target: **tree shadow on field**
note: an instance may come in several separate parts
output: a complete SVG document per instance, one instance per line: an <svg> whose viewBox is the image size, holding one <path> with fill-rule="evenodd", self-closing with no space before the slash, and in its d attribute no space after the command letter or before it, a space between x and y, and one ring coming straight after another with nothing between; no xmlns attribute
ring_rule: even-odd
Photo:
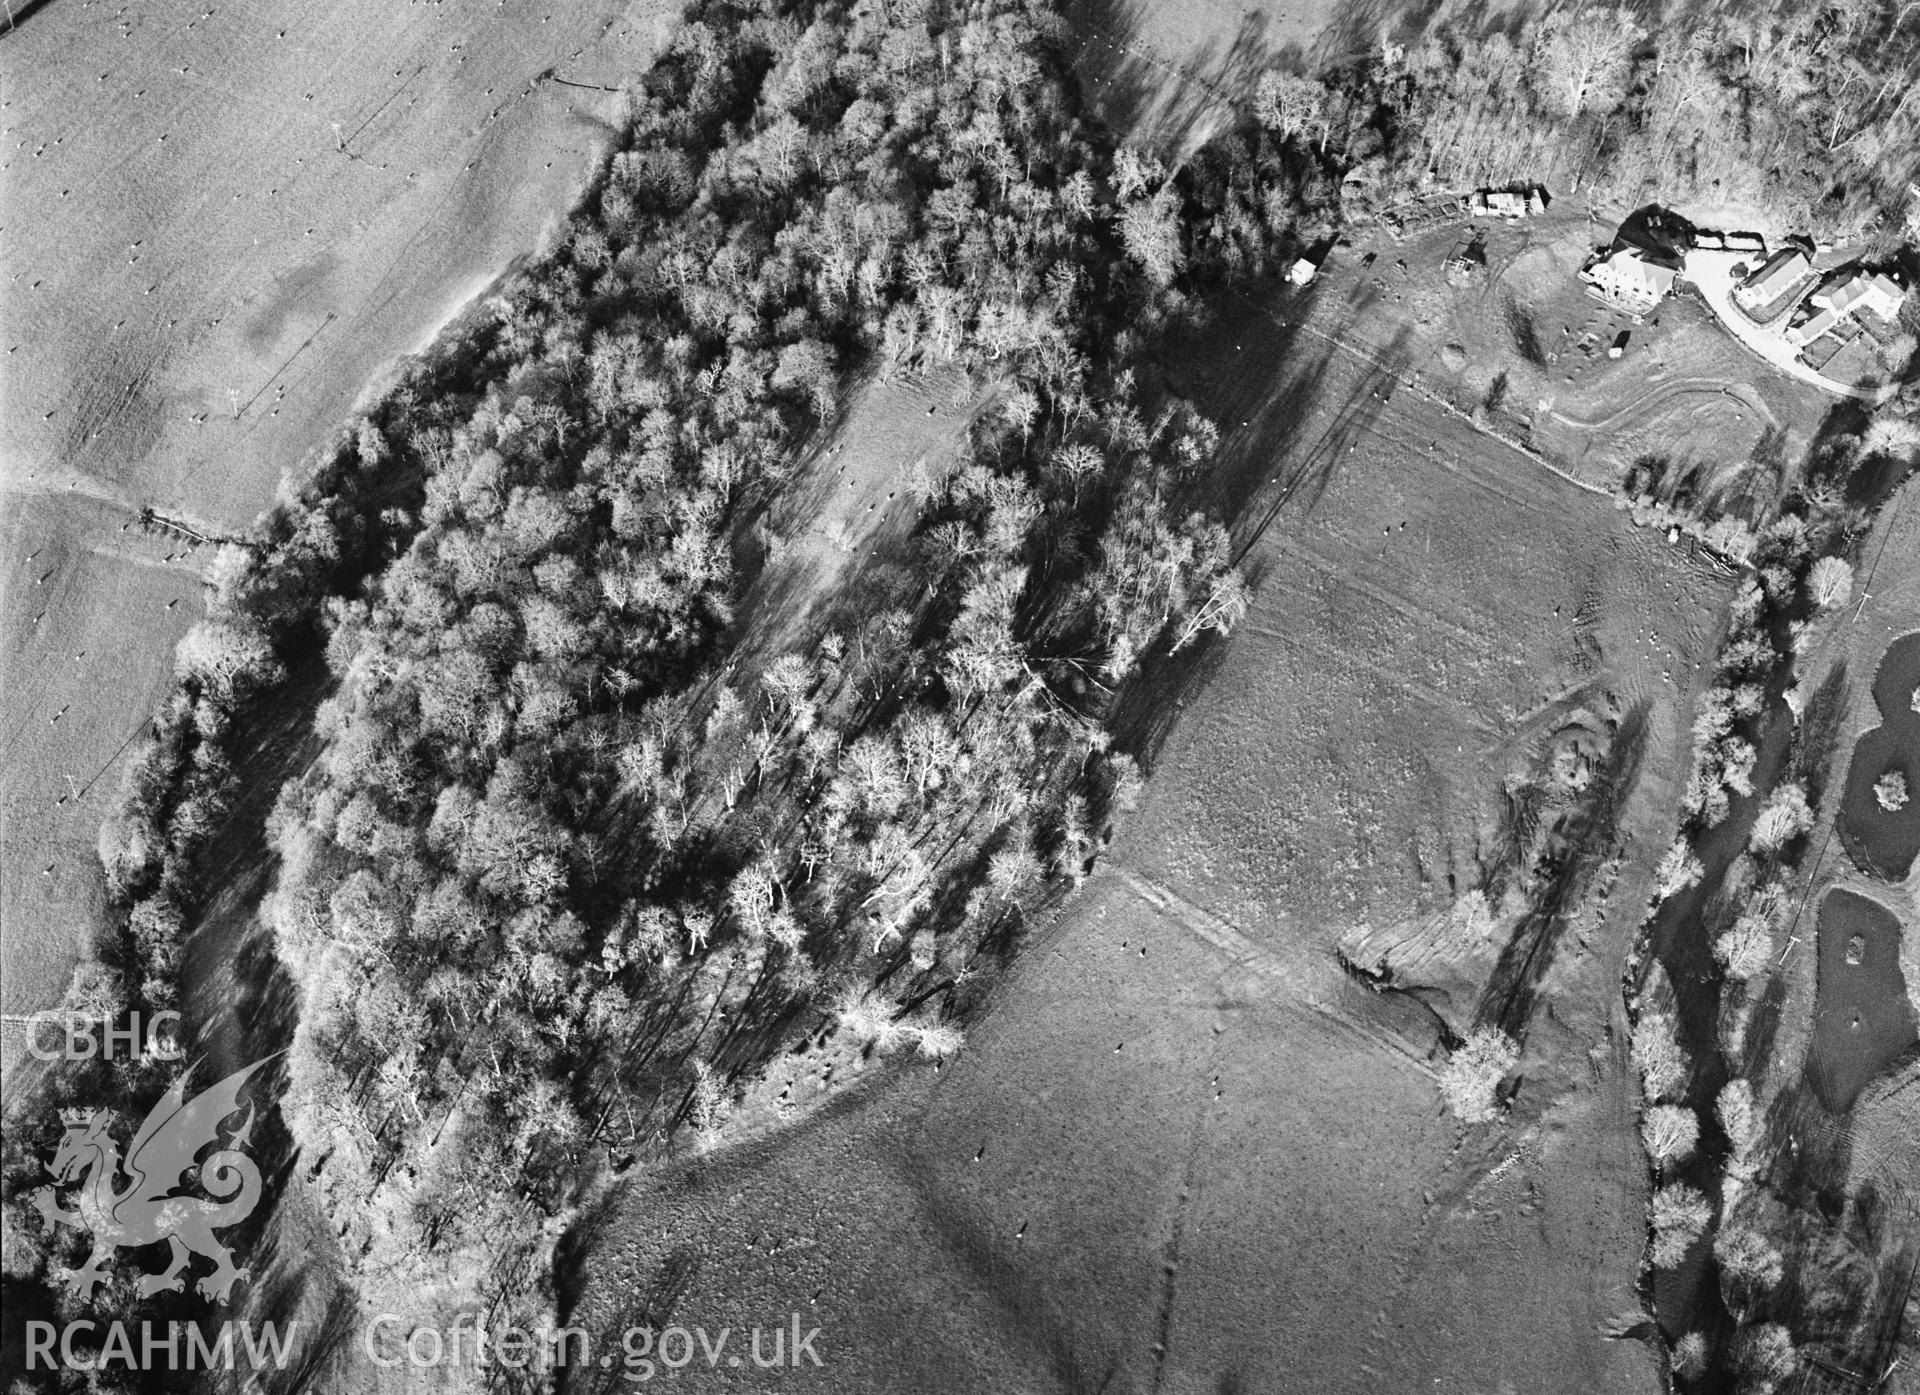
<svg viewBox="0 0 1920 1395"><path fill-rule="evenodd" d="M1147 24L1151 0L1069 0L1063 11L1077 44L1072 62L1090 107L1107 123L1136 142L1168 152L1188 153L1253 109L1254 85L1268 72L1322 73L1366 57L1387 37L1417 35L1438 6L1438 0L1349 0L1333 7L1316 30L1303 24L1297 36L1282 38L1266 10L1243 10L1230 36L1221 33L1196 44L1159 44ZM1207 28L1206 15L1192 15L1193 27Z"/></svg>
<svg viewBox="0 0 1920 1395"><path fill-rule="evenodd" d="M1111 1391L1119 1372L1119 1354L1109 1354L1098 1368L1086 1363L1101 1360L1100 1353L1088 1350L1076 1319L1041 1271L1015 1262L1013 1255L993 1243L992 1232L961 1202L954 1188L923 1161L910 1138L895 1136L888 1161L891 1168L912 1191L923 1223L933 1232L950 1265L995 1309L1005 1330L1023 1336L1033 1358L1043 1363L1058 1389L1076 1392Z"/></svg>
<svg viewBox="0 0 1920 1395"><path fill-rule="evenodd" d="M590 1335L587 1350L590 1355L595 1349L612 1358L609 1367L584 1366L565 1381L565 1389L603 1395L613 1391L634 1389L633 1376L623 1367L628 1355L627 1334L646 1328L655 1334L670 1324L700 1275L702 1256L700 1247L689 1241L674 1246L655 1269L643 1277L636 1274L633 1290L601 1330ZM558 1327L570 1326L583 1289L586 1265L581 1262L592 1250L594 1237L602 1233L602 1226L574 1226L554 1260L561 1287L557 1297Z"/></svg>
<svg viewBox="0 0 1920 1395"><path fill-rule="evenodd" d="M1412 361L1410 330L1404 329L1367 365L1356 388L1333 409L1331 418L1320 430L1292 439L1292 430L1307 421L1315 406L1330 396L1333 368L1342 351L1328 344L1316 345L1316 354L1245 418L1255 429L1245 438L1245 449L1224 453L1215 478L1220 512L1231 521L1237 560L1250 556L1284 515L1309 516L1327 492L1340 461L1359 452L1388 403L1403 386ZM1278 466L1269 473L1267 444L1284 433L1289 437L1278 451Z"/></svg>
<svg viewBox="0 0 1920 1395"><path fill-rule="evenodd" d="M335 1355L347 1348L358 1325L359 1305L350 1286L328 1282L321 1300L321 1315L309 1330L307 1317L299 1319L304 1337L288 1332L293 1358L288 1364L259 1375L262 1390L288 1395L320 1389L327 1372L333 1367ZM255 1275L265 1277L257 1283L257 1297L248 1305L251 1313L269 1315L251 1317L257 1331L263 1319L285 1328L280 1316L304 1311L306 1290L317 1282L326 1282L313 1272L312 1256L301 1240L286 1240L278 1227L250 1252L249 1261Z"/></svg>
<svg viewBox="0 0 1920 1395"><path fill-rule="evenodd" d="M836 1128L849 1112L870 1107L876 1091L895 1087L903 1077L867 1079L862 1088L845 1090L791 1123L708 1154L682 1155L635 1171L631 1184L603 1189L571 1222L554 1255L556 1328L580 1327L589 1333L587 1352L612 1356L611 1367L567 1365L559 1389L595 1395L634 1390L639 1376L628 1373L626 1334L650 1327L656 1334L686 1313L688 1299L707 1303L723 1293L720 1280L704 1276L704 1260L717 1252L711 1235L705 1242L682 1241L635 1265L630 1246L639 1215L650 1232L661 1218L700 1212L702 1199L729 1198L728 1208L738 1210L737 1181L743 1177L766 1176L802 1150L817 1133ZM578 1310L592 1288L603 1294L617 1289L621 1297L588 1323ZM609 1273L619 1275L615 1284L606 1283Z"/></svg>
<svg viewBox="0 0 1920 1395"><path fill-rule="evenodd" d="M1070 0L1063 10L1078 47L1072 60L1088 103L1108 125L1142 144L1173 152L1191 152L1218 130L1249 113L1258 77L1271 70L1316 73L1349 65L1376 49L1383 39L1423 29L1438 0L1350 0L1329 6L1317 29L1303 24L1295 38L1277 34L1272 16L1263 9L1244 9L1229 36L1224 29L1197 45L1183 44L1177 49L1156 42L1148 22L1151 0ZM1208 28L1205 15L1191 15L1195 27Z"/></svg>
<svg viewBox="0 0 1920 1395"><path fill-rule="evenodd" d="M1809 803L1818 809L1826 789L1826 782L1841 740L1849 692L1847 663L1843 660L1837 662L1806 703L1789 749L1787 778L1804 784Z"/></svg>
<svg viewBox="0 0 1920 1395"><path fill-rule="evenodd" d="M828 632L857 635L866 622L892 607L915 611L926 598L926 579L915 566L917 510L913 479L922 466L929 486L936 486L966 454L975 424L994 406L995 394L975 390L965 374L945 370L927 374L869 375L848 386L840 410L813 430L779 486L744 510L731 539L742 598L735 611L742 619L732 638L732 663L752 668L785 652L810 654ZM911 460L892 472L885 500L878 497L871 442L860 437L876 428ZM882 514L862 532L863 516L839 500L841 489L861 484ZM927 417L902 430L898 416L912 406L915 418L924 403Z"/></svg>
<svg viewBox="0 0 1920 1395"><path fill-rule="evenodd" d="M1844 1121L1835 1118L1804 1079L1779 1093L1768 1112L1762 1143L1757 1151L1762 1160L1759 1175L1769 1192L1792 1209L1811 1206L1836 1215L1842 1202L1837 1189L1847 1175L1851 1155L1850 1132Z"/></svg>
<svg viewBox="0 0 1920 1395"><path fill-rule="evenodd" d="M1441 0L1347 0L1333 9L1308 51L1308 71L1317 71L1352 63L1386 41L1418 34L1425 28Z"/></svg>
<svg viewBox="0 0 1920 1395"><path fill-rule="evenodd" d="M1258 75L1274 67L1300 67L1299 49L1280 50L1269 40L1269 16L1255 10L1244 13L1230 38L1215 37L1185 52L1168 54L1142 35L1149 0L1071 0L1063 9L1073 35L1074 65L1086 102L1108 125L1140 144L1177 152L1191 151L1248 105Z"/></svg>
<svg viewBox="0 0 1920 1395"><path fill-rule="evenodd" d="M323 745L314 730L315 714L336 687L317 646L310 646L290 668L276 695L243 721L235 743L234 767L248 772L237 799L196 859L193 873L200 886L219 888L191 922L183 947L181 977L185 1020L198 1035L211 1066L226 1073L287 1047L298 1018L294 986L280 965L269 930L257 912L279 861L267 842L267 825L283 785L309 768Z"/></svg>
<svg viewBox="0 0 1920 1395"><path fill-rule="evenodd" d="M1274 549L1289 520L1310 516L1330 487L1340 463L1360 450L1395 393L1403 389L1413 357L1408 330L1358 364L1361 370L1351 388L1337 370L1347 365L1346 352L1305 327L1322 290L1291 291L1270 282L1228 296L1204 329L1170 345L1159 364L1162 387L1190 402L1223 430L1221 449L1185 504L1224 521L1233 541L1233 562L1241 569L1260 609L1262 584L1271 575ZM1117 747L1134 753L1150 768L1188 701L1212 680L1226 649L1211 634L1193 646L1198 652L1170 655L1158 648L1146 659L1110 719Z"/></svg>
<svg viewBox="0 0 1920 1395"><path fill-rule="evenodd" d="M1532 898L1534 903L1501 952L1478 1006L1476 1022L1495 1026L1515 1041L1523 1040L1533 1016L1541 984L1555 960L1557 948L1599 867L1618 842L1618 820L1637 782L1646 747L1651 701L1644 699L1621 716L1612 734L1605 767L1596 781L1593 795L1571 810L1549 834L1556 849L1547 854L1546 882Z"/></svg>
<svg viewBox="0 0 1920 1395"><path fill-rule="evenodd" d="M729 545L743 602L739 612L749 617L749 629L737 637L735 649L763 646L767 637L786 629L808 600L807 578L795 578L790 584L774 585L774 579L782 574L781 555L762 544L758 531L777 527L790 534L812 526L829 508L836 474L822 467L857 415L861 397L873 389L872 381L849 382L829 419L816 422L791 463L778 479L743 502L729 528Z"/></svg>
<svg viewBox="0 0 1920 1395"><path fill-rule="evenodd" d="M1850 1195L1846 1183L1853 1162L1850 1119L1827 1112L1810 1085L1804 1082L1779 1094L1768 1114L1762 1148L1762 1181L1773 1210L1763 1226L1768 1239L1784 1253L1784 1281L1764 1298L1763 1319L1785 1323L1828 1371L1889 1372L1901 1341L1905 1315L1920 1268L1920 1235L1913 1210L1888 1201L1871 1182ZM1805 1389L1865 1389L1852 1381L1845 1385L1808 1384Z"/></svg>
<svg viewBox="0 0 1920 1395"><path fill-rule="evenodd" d="M1752 1012L1738 1062L1729 1061L1725 1074L1730 1077L1736 1074L1752 1078L1758 1075L1770 1061L1784 1016L1787 996L1786 976L1772 973ZM1702 1106L1712 1103L1704 1091L1695 1091ZM1800 923L1797 919L1787 927L1789 933L1797 933Z"/></svg>
<svg viewBox="0 0 1920 1395"><path fill-rule="evenodd" d="M306 770L322 749L314 728L315 713L336 687L317 645L294 647L300 654L276 694L243 720L236 735L234 766L249 773L236 800L195 861L196 883L219 889L192 920L183 946L180 976L184 1020L203 1054L192 1083L200 1090L253 1062L275 1057L289 1048L299 1017L299 993L280 960L260 906L279 864L267 840L268 819L283 785ZM261 1200L250 1215L224 1237L258 1280L241 1290L241 1315L256 1327L269 1320L282 1327L297 1314L305 1331L314 1305L323 1313L316 1332L295 1345L295 1362L278 1372L272 1389L299 1391L353 1324L353 1296L331 1281L331 1272L307 1242L289 1240L279 1206L297 1161L295 1145L277 1104L288 1092L287 1060L281 1055L263 1069L249 1095L256 1109L249 1147L264 1177ZM306 1295L322 1284L312 1304Z"/></svg>
<svg viewBox="0 0 1920 1395"><path fill-rule="evenodd" d="M0 15L0 38L10 34L21 26L29 18L51 4L51 0L21 0L8 6L4 15Z"/></svg>

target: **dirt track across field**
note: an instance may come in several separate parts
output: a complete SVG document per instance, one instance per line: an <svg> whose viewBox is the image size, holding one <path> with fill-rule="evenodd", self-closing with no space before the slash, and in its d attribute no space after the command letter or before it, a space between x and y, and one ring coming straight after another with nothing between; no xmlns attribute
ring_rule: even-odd
<svg viewBox="0 0 1920 1395"><path fill-rule="evenodd" d="M1634 1285L1647 1205L1618 975L1684 770L1687 707L1730 583L1596 496L1395 378L1389 344L1354 353L1298 328L1341 303L1338 279L1314 297L1249 304L1169 356L1168 386L1217 418L1227 439L1217 471L1258 589L1252 614L1171 701L1144 804L1093 879L1034 942L957 1062L869 1077L794 1129L634 1182L584 1223L568 1275L570 1317L601 1335L639 1324L767 1327L797 1311L827 1368L794 1389L948 1391L954 1372L1008 1388L1124 1391L1657 1389ZM1645 772L1622 812L1623 862L1613 899L1582 907L1546 974L1509 1122L1466 1131L1445 1114L1436 1089L1441 1013L1407 993L1376 994L1343 970L1334 950L1344 932L1432 912L1468 886L1493 842L1504 773L1524 766L1563 723L1614 703L1651 712ZM696 1390L730 1383L697 1361L676 1379ZM615 1389L618 1366L573 1388Z"/></svg>
<svg viewBox="0 0 1920 1395"><path fill-rule="evenodd" d="M780 1135L636 1184L586 1223L573 1320L596 1335L595 1351L619 1349L613 1334L643 1324L767 1329L799 1312L825 1366L792 1375L792 1388L946 1395L959 1371L974 1388L1131 1392L1290 1389L1325 1391L1540 1389L1655 1390L1652 1364L1637 1343L1615 1337L1635 1320L1631 1278L1643 1212L1624 1051L1523 1134L1466 1139L1438 1106L1417 1009L1372 995L1325 962L1302 974L1238 952L1127 868L1124 860L1091 882L1062 926L1039 943L957 1064L912 1068ZM734 1388L728 1373L693 1365L676 1379L691 1390ZM583 1373L571 1390L621 1389L616 1369Z"/></svg>

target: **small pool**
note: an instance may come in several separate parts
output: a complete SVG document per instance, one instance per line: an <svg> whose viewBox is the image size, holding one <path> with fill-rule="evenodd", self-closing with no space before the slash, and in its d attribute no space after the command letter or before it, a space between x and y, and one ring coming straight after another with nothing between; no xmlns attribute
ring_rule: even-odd
<svg viewBox="0 0 1920 1395"><path fill-rule="evenodd" d="M1818 914L1818 976L1813 1036L1806 1069L1808 1082L1828 1110L1837 1114L1850 1110L1859 1092L1920 1040L1920 1035L1900 965L1901 926L1897 916L1879 903L1847 890L1833 890L1825 897Z"/></svg>
<svg viewBox="0 0 1920 1395"><path fill-rule="evenodd" d="M1902 637L1888 648L1876 676L1873 692L1882 724L1859 737L1851 759L1838 824L1844 845L1860 870L1891 881L1903 881L1920 851L1920 712L1914 711L1916 689L1920 689L1920 632ZM1906 784L1905 806L1887 810L1875 789L1895 774Z"/></svg>

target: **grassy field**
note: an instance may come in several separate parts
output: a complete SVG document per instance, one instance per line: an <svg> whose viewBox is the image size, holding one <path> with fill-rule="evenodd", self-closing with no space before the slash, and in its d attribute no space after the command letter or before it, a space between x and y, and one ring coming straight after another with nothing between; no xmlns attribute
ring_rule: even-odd
<svg viewBox="0 0 1920 1395"><path fill-rule="evenodd" d="M49 1004L64 990L74 954L103 910L103 886L93 849L99 823L117 791L119 765L165 692L171 644L198 608L198 560L181 541L144 534L112 503L79 491L51 492L29 485L9 491L0 509L0 554L6 562L0 597L0 631L7 636L0 763L0 950L4 954L5 1012L20 1013ZM8 1029L6 1061L11 1067L20 1040Z"/></svg>
<svg viewBox="0 0 1920 1395"><path fill-rule="evenodd" d="M762 526L768 560L738 607L746 621L736 647L735 667L755 673L783 652L809 653L829 629L849 628L866 617L875 596L898 588L921 498L915 483L942 480L956 461L979 405L963 374L945 372L927 375L906 374L863 382L844 413L840 428L817 438Z"/></svg>
<svg viewBox="0 0 1920 1395"><path fill-rule="evenodd" d="M1098 874L1036 941L957 1064L867 1079L802 1125L619 1189L582 1227L569 1295L574 1319L603 1334L641 1323L768 1326L794 1310L821 1333L822 1371L790 1377L794 1389L942 1391L957 1366L1029 1390L1657 1389L1652 1359L1623 1333L1641 1320L1634 1286L1647 1202L1617 974L1670 819L1693 687L1731 583L1582 486L1498 440L1402 377L1382 345L1344 342L1358 270L1301 297L1246 302L1197 342L1169 353L1168 385L1220 419L1227 441L1220 481L1258 590L1252 613L1184 695L1170 730L1143 730L1158 751L1144 804ZM1507 1123L1466 1132L1442 1111L1434 1081L1443 1020L1471 1018L1474 1002L1368 990L1335 956L1344 935L1444 912L1495 852L1505 776L1528 769L1570 723L1639 706L1650 713L1643 769L1619 816L1623 858L1613 893L1580 904L1547 969ZM695 1363L677 1377L699 1388L742 1387L751 1377ZM795 1098L819 1098L817 1079L795 1068ZM611 1388L619 1376L593 1372L572 1388Z"/></svg>
<svg viewBox="0 0 1920 1395"><path fill-rule="evenodd" d="M1194 150L1243 109L1260 74L1272 68L1309 70L1372 47L1381 29L1391 30L1410 8L1397 0L1188 0L1178 5L1147 3L1143 0L1072 0L1062 7L1080 47L1076 66L1095 109L1108 122L1130 129L1134 139L1170 150Z"/></svg>
<svg viewBox="0 0 1920 1395"><path fill-rule="evenodd" d="M95 833L169 670L173 646L198 613L203 552L128 527L146 505L214 532L240 530L273 500L280 478L329 437L398 357L422 347L467 299L529 250L575 194L624 105L610 89L643 67L670 9L651 0L559 7L519 0L476 7L421 1L369 11L288 0L258 6L184 8L78 0L37 8L0 47L0 206L7 267L0 303L5 372L0 375L0 651L6 655L0 700L0 921L7 1014L27 1012L56 998L99 910Z"/></svg>
<svg viewBox="0 0 1920 1395"><path fill-rule="evenodd" d="M1484 817L1500 775L1578 709L1656 701L1670 725L1655 735L1664 752L1683 742L1685 700L1711 640L1724 581L1617 514L1597 489L1583 489L1480 428L1431 395L1417 323L1393 329L1391 301L1355 318L1351 299L1375 294L1358 263L1331 272L1311 294L1249 304L1207 334L1217 356L1182 361L1169 386L1189 392L1230 429L1222 492L1251 488L1236 528L1260 596L1213 683L1220 696L1161 757L1184 837L1168 840L1155 873L1189 894L1208 887L1223 912L1277 913L1286 894L1303 892L1328 912L1356 918L1400 916L1467 889L1495 831ZM1358 321L1373 331L1362 340L1345 327Z"/></svg>
<svg viewBox="0 0 1920 1395"><path fill-rule="evenodd" d="M784 1135L631 1187L585 1226L575 1320L601 1334L640 1324L772 1325L794 1310L821 1332L822 1371L801 1371L780 1388L907 1392L950 1390L954 1370L1023 1390L1324 1390L1549 1388L1558 1373L1594 1390L1657 1389L1645 1352L1600 1332L1632 1321L1631 1259L1641 1228L1632 1131L1603 1127L1627 1110L1615 1070L1522 1137L1460 1141L1423 1067L1420 1016L1331 975L1275 978L1266 959L1121 867L1096 877L1058 930L1041 941L958 1065L895 1077ZM678 1377L698 1388L745 1388L753 1376L692 1367ZM615 1388L597 1372L569 1388Z"/></svg>

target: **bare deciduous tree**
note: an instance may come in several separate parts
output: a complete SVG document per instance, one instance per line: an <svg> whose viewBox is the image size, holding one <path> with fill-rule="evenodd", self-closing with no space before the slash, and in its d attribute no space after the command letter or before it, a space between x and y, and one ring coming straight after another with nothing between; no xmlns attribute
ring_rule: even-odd
<svg viewBox="0 0 1920 1395"><path fill-rule="evenodd" d="M1157 287L1171 284L1185 262L1178 211L1178 195L1170 184L1150 198L1136 200L1127 204L1120 217L1120 233L1125 250Z"/></svg>
<svg viewBox="0 0 1920 1395"><path fill-rule="evenodd" d="M1261 124L1285 140L1319 130L1324 147L1327 118L1328 95L1324 86L1310 77L1289 73L1270 71L1261 75L1255 88L1254 113Z"/></svg>
<svg viewBox="0 0 1920 1395"><path fill-rule="evenodd" d="M1682 837L1671 845L1655 872L1655 893L1657 898L1664 900L1698 883L1704 874L1704 866Z"/></svg>
<svg viewBox="0 0 1920 1395"><path fill-rule="evenodd" d="M1651 1208L1652 1241L1651 1258L1655 1267L1671 1269L1678 1266L1692 1245L1705 1231L1712 1218L1712 1204L1697 1188L1674 1182L1654 1192Z"/></svg>
<svg viewBox="0 0 1920 1395"><path fill-rule="evenodd" d="M1758 852L1765 854L1775 853L1813 825L1813 813L1807 801L1804 787L1798 782L1789 781L1781 784L1771 793L1756 820L1750 838L1750 845Z"/></svg>
<svg viewBox="0 0 1920 1395"><path fill-rule="evenodd" d="M1678 1039L1676 1024L1671 1014L1659 1011L1644 1012L1632 1030L1632 1057L1641 1075L1644 1097L1651 1102L1664 1101L1677 1095L1687 1084L1689 1065Z"/></svg>
<svg viewBox="0 0 1920 1395"><path fill-rule="evenodd" d="M1698 1140L1698 1121L1692 1110L1680 1105L1655 1105L1644 1111L1641 1128L1643 1143L1650 1158L1659 1166L1684 1161L1692 1155Z"/></svg>
<svg viewBox="0 0 1920 1395"><path fill-rule="evenodd" d="M1828 609L1843 605L1850 599L1853 585L1853 568L1844 559L1836 556L1819 558L1810 570L1807 583L1809 595L1819 608Z"/></svg>
<svg viewBox="0 0 1920 1395"><path fill-rule="evenodd" d="M1590 109L1615 107L1625 95L1633 50L1646 35L1628 10L1623 7L1560 12L1542 23L1532 60L1533 79L1549 100L1565 116L1575 119Z"/></svg>
<svg viewBox="0 0 1920 1395"><path fill-rule="evenodd" d="M1473 1030L1459 1049L1453 1052L1440 1076L1441 1092L1449 1110L1463 1122L1471 1124L1489 1121L1498 1111L1498 1086L1518 1061L1518 1046L1497 1028L1484 1027Z"/></svg>

